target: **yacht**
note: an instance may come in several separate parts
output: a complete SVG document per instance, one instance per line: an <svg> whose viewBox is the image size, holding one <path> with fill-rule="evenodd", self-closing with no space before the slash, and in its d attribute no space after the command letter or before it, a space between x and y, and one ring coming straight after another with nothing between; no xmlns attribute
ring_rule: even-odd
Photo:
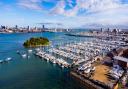
<svg viewBox="0 0 128 89"><path fill-rule="evenodd" d="M53 63L55 64L56 62L54 59Z"/></svg>
<svg viewBox="0 0 128 89"><path fill-rule="evenodd" d="M16 54L20 54L20 51L19 50L15 51L18 53Z"/></svg>
<svg viewBox="0 0 128 89"><path fill-rule="evenodd" d="M13 58L9 57L4 60L6 61L11 61L12 59Z"/></svg>
<svg viewBox="0 0 128 89"><path fill-rule="evenodd" d="M64 65L61 65L62 68L64 68Z"/></svg>
<svg viewBox="0 0 128 89"><path fill-rule="evenodd" d="M3 63L4 61L5 60L0 60L0 63Z"/></svg>
<svg viewBox="0 0 128 89"><path fill-rule="evenodd" d="M42 49L39 48L36 48L35 51L38 52Z"/></svg>
<svg viewBox="0 0 128 89"><path fill-rule="evenodd" d="M22 54L23 59L24 58L27 57L27 54Z"/></svg>
<svg viewBox="0 0 128 89"><path fill-rule="evenodd" d="M33 50L29 49L28 52L28 53L32 53Z"/></svg>

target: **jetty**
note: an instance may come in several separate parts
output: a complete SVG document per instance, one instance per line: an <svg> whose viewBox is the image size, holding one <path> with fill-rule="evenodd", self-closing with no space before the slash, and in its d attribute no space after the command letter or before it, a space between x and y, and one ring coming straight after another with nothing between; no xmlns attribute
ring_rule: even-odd
<svg viewBox="0 0 128 89"><path fill-rule="evenodd" d="M52 55L45 53L47 52L40 51L36 53L36 55L42 58L48 60L46 61L51 61L52 63L60 65L62 67L66 67L66 68L70 67L70 64L66 62L66 61L61 58L62 59L59 59Z"/></svg>

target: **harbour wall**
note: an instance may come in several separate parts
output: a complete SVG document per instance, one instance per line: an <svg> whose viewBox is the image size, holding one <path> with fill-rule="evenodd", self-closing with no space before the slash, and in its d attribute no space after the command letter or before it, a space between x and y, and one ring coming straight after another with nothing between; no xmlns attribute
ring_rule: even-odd
<svg viewBox="0 0 128 89"><path fill-rule="evenodd" d="M72 71L71 70L70 74L72 78L76 80L84 86L87 87L84 89L111 89L111 88L99 83L94 81L87 78L84 78L80 75L76 73L78 72Z"/></svg>

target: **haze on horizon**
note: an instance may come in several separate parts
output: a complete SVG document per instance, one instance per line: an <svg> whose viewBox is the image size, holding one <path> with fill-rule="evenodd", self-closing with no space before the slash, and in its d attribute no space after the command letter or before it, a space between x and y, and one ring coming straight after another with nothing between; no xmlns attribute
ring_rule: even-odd
<svg viewBox="0 0 128 89"><path fill-rule="evenodd" d="M61 26L71 28L78 28L99 27L113 27L124 28L128 28L128 0L0 0L0 25L5 25L12 26L17 25L24 26L28 25L32 26L41 25L36 23L51 23L46 25L55 26L55 22L56 23L64 24L59 26Z"/></svg>

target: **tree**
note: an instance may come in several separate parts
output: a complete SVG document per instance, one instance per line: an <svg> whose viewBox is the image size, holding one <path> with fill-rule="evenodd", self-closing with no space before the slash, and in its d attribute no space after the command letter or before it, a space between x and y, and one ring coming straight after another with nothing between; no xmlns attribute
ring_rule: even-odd
<svg viewBox="0 0 128 89"><path fill-rule="evenodd" d="M49 40L47 38L41 37L34 37L36 38L33 37L31 38L25 42L24 43L23 45L26 47L32 47L41 46L48 45L49 44Z"/></svg>

